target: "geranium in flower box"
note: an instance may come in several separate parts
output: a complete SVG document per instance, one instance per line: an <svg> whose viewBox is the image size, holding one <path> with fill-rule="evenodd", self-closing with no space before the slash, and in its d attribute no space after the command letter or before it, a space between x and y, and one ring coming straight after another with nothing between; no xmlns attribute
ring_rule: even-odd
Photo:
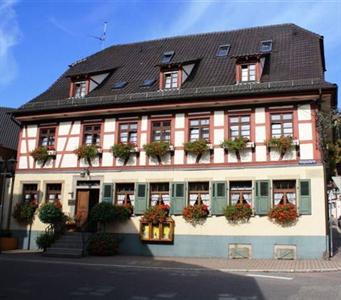
<svg viewBox="0 0 341 300"><path fill-rule="evenodd" d="M298 219L297 209L296 205L295 205L291 203L288 203L284 204L279 204L275 206L270 210L268 214L269 218L273 220L277 223L284 226L292 225L296 223Z"/></svg>
<svg viewBox="0 0 341 300"><path fill-rule="evenodd" d="M184 219L188 222L193 224L193 225L201 223L206 219L209 214L208 206L204 204L196 204L194 205L190 205L184 208L182 214Z"/></svg>
<svg viewBox="0 0 341 300"><path fill-rule="evenodd" d="M162 223L166 221L169 214L169 205L165 204L158 204L160 205L156 205L147 209L142 218L143 223L144 222L148 222L153 224L157 224Z"/></svg>

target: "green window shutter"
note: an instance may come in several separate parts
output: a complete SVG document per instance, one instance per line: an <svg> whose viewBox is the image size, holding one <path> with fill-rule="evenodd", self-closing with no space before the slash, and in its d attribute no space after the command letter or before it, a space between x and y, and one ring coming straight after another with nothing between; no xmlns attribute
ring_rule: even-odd
<svg viewBox="0 0 341 300"><path fill-rule="evenodd" d="M148 184L146 183L138 183L134 186L136 186L135 195L135 203L134 212L136 215L140 214L140 215L144 213L145 212L147 208L148 190Z"/></svg>
<svg viewBox="0 0 341 300"><path fill-rule="evenodd" d="M103 192L102 202L106 202L111 203L113 202L113 184L111 183L103 183Z"/></svg>
<svg viewBox="0 0 341 300"><path fill-rule="evenodd" d="M226 182L212 182L211 184L212 188L211 207L211 213L214 215L222 215L227 204L227 195Z"/></svg>
<svg viewBox="0 0 341 300"><path fill-rule="evenodd" d="M256 181L256 189L255 208L256 214L261 215L267 215L271 207L271 202L270 185L270 181L266 180L258 180L260 181Z"/></svg>
<svg viewBox="0 0 341 300"><path fill-rule="evenodd" d="M300 180L299 191L299 197L300 195L299 202L299 214L304 215L310 215L311 213L311 187L310 180Z"/></svg>
<svg viewBox="0 0 341 300"><path fill-rule="evenodd" d="M185 181L180 183L172 183L171 186L171 214L178 215L182 214L183 209L186 205L186 185Z"/></svg>

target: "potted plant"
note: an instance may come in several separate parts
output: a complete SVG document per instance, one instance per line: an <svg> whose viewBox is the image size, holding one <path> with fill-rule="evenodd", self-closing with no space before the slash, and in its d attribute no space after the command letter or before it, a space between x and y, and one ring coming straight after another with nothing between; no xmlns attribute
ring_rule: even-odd
<svg viewBox="0 0 341 300"><path fill-rule="evenodd" d="M269 148L273 148L280 152L280 158L282 159L287 151L288 151L292 148L294 144L293 139L291 136L282 136L278 138L274 137L272 137L268 142L267 140L267 145Z"/></svg>
<svg viewBox="0 0 341 300"><path fill-rule="evenodd" d="M146 222L151 223L155 225L162 223L166 221L169 214L169 206L165 204L158 204L147 209L142 217L142 222Z"/></svg>
<svg viewBox="0 0 341 300"><path fill-rule="evenodd" d="M43 251L47 251L45 250L52 245L56 240L56 237L54 233L52 232L47 231L47 232L40 234L36 239L36 243L39 249L43 249Z"/></svg>
<svg viewBox="0 0 341 300"><path fill-rule="evenodd" d="M67 216L65 216L61 209L62 208L57 207L54 203L46 203L40 207L38 216L41 222L45 224L50 224L50 228L49 233L54 235L54 239L56 239L64 232L65 228L65 224L67 220Z"/></svg>
<svg viewBox="0 0 341 300"><path fill-rule="evenodd" d="M168 142L162 141L155 141L157 142L152 142L148 144L145 144L143 147L145 151L148 156L156 157L158 161L159 164L161 164L161 159L164 155L168 154L167 153L170 149L170 145Z"/></svg>
<svg viewBox="0 0 341 300"><path fill-rule="evenodd" d="M184 208L182 213L183 217L185 220L193 225L200 224L204 222L209 214L209 211L207 205L203 204L196 204L194 205L189 205Z"/></svg>
<svg viewBox="0 0 341 300"><path fill-rule="evenodd" d="M275 206L269 211L268 216L269 218L273 220L277 223L284 226L288 226L292 225L296 223L298 219L297 209L296 205L295 205L291 203L286 203L284 204L279 204Z"/></svg>
<svg viewBox="0 0 341 300"><path fill-rule="evenodd" d="M207 141L203 139L199 139L199 140L188 142L184 144L184 150L188 153L190 153L196 155L196 163L198 163L199 162L202 155L209 150L208 142Z"/></svg>
<svg viewBox="0 0 341 300"><path fill-rule="evenodd" d="M106 230L106 225L114 221L117 213L113 204L106 202L100 202L93 207L90 212L90 216L89 219L91 223L95 224L99 223L102 231L105 232Z"/></svg>
<svg viewBox="0 0 341 300"><path fill-rule="evenodd" d="M136 145L132 143L117 143L119 144L115 144L112 148L112 152L114 156L114 157L122 159L124 161L124 165L127 163L132 152L134 152Z"/></svg>
<svg viewBox="0 0 341 300"><path fill-rule="evenodd" d="M252 215L252 210L250 205L248 204L242 203L238 203L235 205L230 205L225 208L224 213L225 217L229 222L234 223L245 222L249 221L249 220Z"/></svg>
<svg viewBox="0 0 341 300"><path fill-rule="evenodd" d="M225 141L220 145L226 150L235 152L236 155L238 160L240 160L240 152L246 148L247 144L249 141L249 139L244 137L238 137L236 138L227 140L223 140Z"/></svg>
<svg viewBox="0 0 341 300"><path fill-rule="evenodd" d="M0 230L0 250L5 251L18 249L18 240L17 238L12 236L12 233L8 230Z"/></svg>
<svg viewBox="0 0 341 300"><path fill-rule="evenodd" d="M36 148L30 153L30 154L36 162L40 163L43 167L46 163L46 162L55 157L56 154L55 151L51 151L48 147L40 146Z"/></svg>
<svg viewBox="0 0 341 300"><path fill-rule="evenodd" d="M85 159L90 166L92 166L92 160L96 158L100 153L100 152L99 148L95 145L91 145L82 145L77 148L74 152L78 157L78 159Z"/></svg>

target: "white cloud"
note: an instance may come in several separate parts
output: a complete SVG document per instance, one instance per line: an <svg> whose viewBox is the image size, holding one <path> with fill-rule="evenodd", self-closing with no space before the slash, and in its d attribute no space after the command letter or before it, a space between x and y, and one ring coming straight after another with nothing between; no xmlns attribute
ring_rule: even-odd
<svg viewBox="0 0 341 300"><path fill-rule="evenodd" d="M20 32L16 14L14 7L17 1L13 0L4 0L0 5L0 75L0 87L5 86L11 82L16 76L17 72L17 64L15 58L13 54L13 47L19 42L21 34Z"/></svg>

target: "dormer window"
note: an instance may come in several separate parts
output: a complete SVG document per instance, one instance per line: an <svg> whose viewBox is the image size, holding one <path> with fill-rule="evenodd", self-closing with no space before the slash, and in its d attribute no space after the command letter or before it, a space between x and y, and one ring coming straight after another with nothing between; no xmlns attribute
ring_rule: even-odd
<svg viewBox="0 0 341 300"><path fill-rule="evenodd" d="M256 64L245 64L241 65L241 82L245 82L256 81Z"/></svg>
<svg viewBox="0 0 341 300"><path fill-rule="evenodd" d="M170 62L172 59L174 55L174 51L167 51L169 52L164 52L162 57L161 60L161 64L166 64L170 63Z"/></svg>
<svg viewBox="0 0 341 300"><path fill-rule="evenodd" d="M85 81L79 81L74 83L74 95L72 95L76 98L82 98L86 96L87 92L87 82Z"/></svg>
<svg viewBox="0 0 341 300"><path fill-rule="evenodd" d="M223 57L228 55L230 49L230 45L226 44L228 45L220 45L216 54L217 57Z"/></svg>
<svg viewBox="0 0 341 300"><path fill-rule="evenodd" d="M178 71L173 71L171 72L165 72L164 75L164 89L174 89L178 88L179 84L178 83Z"/></svg>
<svg viewBox="0 0 341 300"><path fill-rule="evenodd" d="M267 52L271 52L272 50L272 40L268 40L266 41L262 41L261 44L260 48L260 52L266 53Z"/></svg>

